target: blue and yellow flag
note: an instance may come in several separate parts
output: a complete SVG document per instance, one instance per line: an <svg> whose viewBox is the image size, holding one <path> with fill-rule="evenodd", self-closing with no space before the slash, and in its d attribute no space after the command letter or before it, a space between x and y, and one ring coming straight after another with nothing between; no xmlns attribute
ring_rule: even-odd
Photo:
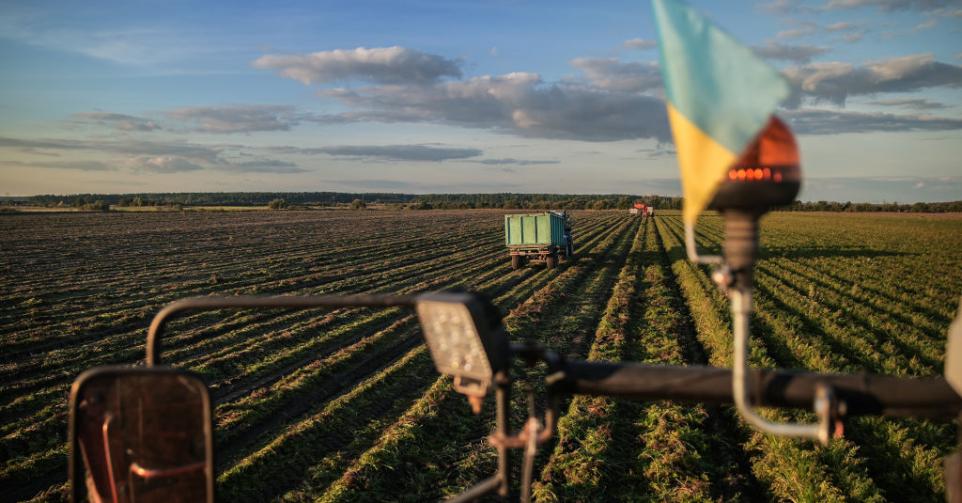
<svg viewBox="0 0 962 503"><path fill-rule="evenodd" d="M699 215L708 205L727 172L769 122L778 104L790 94L790 88L779 72L764 62L748 48L740 44L690 7L677 0L652 0L659 37L662 69L668 115L675 141L681 174L684 202L683 217L686 224L693 224Z"/></svg>

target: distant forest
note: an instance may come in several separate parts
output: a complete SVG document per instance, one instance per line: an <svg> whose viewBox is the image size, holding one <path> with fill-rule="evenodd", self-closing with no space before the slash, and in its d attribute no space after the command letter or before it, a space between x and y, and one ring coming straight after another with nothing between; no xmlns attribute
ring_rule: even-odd
<svg viewBox="0 0 962 503"><path fill-rule="evenodd" d="M227 192L223 193L165 193L42 195L24 197L2 198L0 202L12 206L24 205L54 207L66 207L107 210L111 206L164 206L173 207L196 206L278 206L276 201L283 201L282 208L313 207L334 207L348 205L360 206L355 201L362 201L364 205L377 204L391 205L399 208L423 210L438 209L500 208L507 209L627 209L635 201L641 201L660 209L681 209L681 198L672 196L607 194L601 195L497 193L493 194L418 194L318 192ZM783 209L789 211L892 212L962 212L962 201L906 204L888 203L818 202L797 202Z"/></svg>

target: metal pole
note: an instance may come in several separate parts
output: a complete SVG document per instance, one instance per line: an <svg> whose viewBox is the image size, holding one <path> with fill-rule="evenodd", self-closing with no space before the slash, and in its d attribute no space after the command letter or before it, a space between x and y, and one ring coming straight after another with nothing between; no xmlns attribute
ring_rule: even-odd
<svg viewBox="0 0 962 503"><path fill-rule="evenodd" d="M830 386L834 391L845 417L872 415L892 417L910 417L952 420L962 412L962 399L941 376L913 378L866 374L833 374L786 370L748 368L746 372L750 402L757 406L787 408L810 408L820 384ZM721 404L733 404L733 370L725 368L698 366L645 365L635 363L574 361L564 363L552 377L552 388L556 394L578 394L594 396L608 396L640 401L669 400Z"/></svg>
<svg viewBox="0 0 962 503"><path fill-rule="evenodd" d="M502 482L500 477L496 475L481 482L452 498L445 500L445 503L465 503L474 501L496 490L501 486Z"/></svg>
<svg viewBox="0 0 962 503"><path fill-rule="evenodd" d="M734 358L732 372L732 393L735 405L742 418L760 430L775 435L815 439L823 442L827 441L819 423L808 424L771 422L757 414L749 403L748 354L748 344L750 316L752 309L752 299L750 287L740 286L730 292L732 311L732 317L734 336Z"/></svg>
<svg viewBox="0 0 962 503"><path fill-rule="evenodd" d="M497 372L495 377L496 389L496 433L502 440L510 437L510 417L509 413L511 380L506 371ZM509 495L510 487L510 460L511 450L502 442L497 445L498 457L498 473L501 483L498 489L498 494L505 499Z"/></svg>
<svg viewBox="0 0 962 503"><path fill-rule="evenodd" d="M327 296L282 296L264 297L260 296L198 297L179 300L168 304L155 315L148 330L146 349L146 366L159 365L161 352L160 340L167 322L189 311L250 308L289 309L301 309L325 307L397 307L414 305L416 297L404 295L359 294L342 296L333 295Z"/></svg>

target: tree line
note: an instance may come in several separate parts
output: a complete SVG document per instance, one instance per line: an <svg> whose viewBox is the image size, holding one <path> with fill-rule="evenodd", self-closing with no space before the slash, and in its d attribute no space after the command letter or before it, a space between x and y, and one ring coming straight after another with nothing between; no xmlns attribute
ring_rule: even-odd
<svg viewBox="0 0 962 503"><path fill-rule="evenodd" d="M807 202L796 202L791 205L781 209L787 211L816 211L839 212L883 212L934 213L962 212L962 201L936 202L918 202L909 204L887 203L868 203L823 201Z"/></svg>
<svg viewBox="0 0 962 503"><path fill-rule="evenodd" d="M585 195L579 194L534 194L512 193L456 194L347 193L343 192L222 192L218 193L155 193L109 194L42 195L4 199L3 203L14 206L23 205L53 207L65 207L107 211L111 206L126 207L152 206L178 208L186 206L268 206L274 209L305 207L326 207L349 206L356 209L378 204L418 210L491 208L508 209L628 209L636 200L659 209L681 209L682 198L674 196L610 194ZM789 211L877 212L962 212L962 201L905 204L820 201L796 202L782 209Z"/></svg>

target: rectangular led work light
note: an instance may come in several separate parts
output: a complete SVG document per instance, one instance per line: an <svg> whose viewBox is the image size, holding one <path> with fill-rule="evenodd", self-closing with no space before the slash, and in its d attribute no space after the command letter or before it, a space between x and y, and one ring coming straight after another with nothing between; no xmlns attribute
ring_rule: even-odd
<svg viewBox="0 0 962 503"><path fill-rule="evenodd" d="M485 396L493 381L495 374L505 368L509 352L509 345L496 309L482 297L466 293L435 293L416 297L416 308L424 335L433 360L439 373L453 377L455 390L471 397L481 398Z"/></svg>

